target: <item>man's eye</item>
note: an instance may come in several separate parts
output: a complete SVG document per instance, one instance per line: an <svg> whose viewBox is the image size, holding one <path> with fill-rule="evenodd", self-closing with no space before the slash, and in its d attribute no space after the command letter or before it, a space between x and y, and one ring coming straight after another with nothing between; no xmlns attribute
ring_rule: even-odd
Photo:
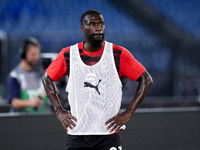
<svg viewBox="0 0 200 150"><path fill-rule="evenodd" d="M90 26L94 26L94 23L90 23Z"/></svg>

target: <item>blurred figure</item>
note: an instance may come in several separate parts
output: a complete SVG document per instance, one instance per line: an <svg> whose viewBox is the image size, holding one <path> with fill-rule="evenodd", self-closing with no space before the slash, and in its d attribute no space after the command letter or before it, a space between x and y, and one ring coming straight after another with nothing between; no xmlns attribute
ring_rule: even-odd
<svg viewBox="0 0 200 150"><path fill-rule="evenodd" d="M48 104L49 102L42 85L41 78L43 73L42 68L39 67L40 51L40 45L37 39L32 37L25 39L22 43L19 50L19 53L21 60L20 64L15 67L10 73L7 80L7 86L8 100L11 105L12 105L11 112L27 112L32 113L37 112L46 113L50 111L50 108Z"/></svg>

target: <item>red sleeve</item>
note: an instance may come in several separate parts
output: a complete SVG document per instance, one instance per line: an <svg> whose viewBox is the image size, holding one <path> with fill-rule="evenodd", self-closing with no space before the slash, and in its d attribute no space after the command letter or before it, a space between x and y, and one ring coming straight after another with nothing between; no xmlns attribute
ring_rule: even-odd
<svg viewBox="0 0 200 150"><path fill-rule="evenodd" d="M62 77L65 75L67 75L67 66L66 61L64 55L64 54L67 50L68 52L70 48L69 47L67 48L62 49L62 51L58 54L57 58L53 61L47 69L46 71L48 75L53 81L57 81Z"/></svg>
<svg viewBox="0 0 200 150"><path fill-rule="evenodd" d="M134 81L136 81L142 74L145 70L145 67L135 59L131 53L126 49L122 47L121 46L122 52L120 60L119 71L119 76L125 76Z"/></svg>

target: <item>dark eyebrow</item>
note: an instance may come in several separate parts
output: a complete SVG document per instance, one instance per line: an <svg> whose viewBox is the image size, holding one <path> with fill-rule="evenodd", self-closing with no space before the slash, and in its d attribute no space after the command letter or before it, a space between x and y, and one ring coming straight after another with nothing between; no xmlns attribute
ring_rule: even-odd
<svg viewBox="0 0 200 150"><path fill-rule="evenodd" d="M90 20L89 23L94 23L99 22L100 23L105 22L103 20L99 21Z"/></svg>

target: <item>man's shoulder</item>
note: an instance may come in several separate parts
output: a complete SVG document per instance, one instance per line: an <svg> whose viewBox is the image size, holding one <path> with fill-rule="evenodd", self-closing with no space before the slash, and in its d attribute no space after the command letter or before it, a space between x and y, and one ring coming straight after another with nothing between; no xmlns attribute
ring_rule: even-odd
<svg viewBox="0 0 200 150"><path fill-rule="evenodd" d="M128 50L122 46L121 46L114 44L113 45L113 52L115 53L122 54L127 52Z"/></svg>
<svg viewBox="0 0 200 150"><path fill-rule="evenodd" d="M62 49L60 53L64 54L65 55L70 53L70 47L77 44L79 49L82 49L83 45L83 42L78 43L74 44L73 44L69 46Z"/></svg>
<svg viewBox="0 0 200 150"><path fill-rule="evenodd" d="M128 50L122 46L121 46L114 44L113 43L113 49L114 51L117 50L123 51Z"/></svg>
<svg viewBox="0 0 200 150"><path fill-rule="evenodd" d="M19 63L18 65L13 68L9 74L10 77L18 78L17 77L22 71L22 69Z"/></svg>
<svg viewBox="0 0 200 150"><path fill-rule="evenodd" d="M61 50L61 54L62 52L63 54L70 51L70 46L68 47L66 47Z"/></svg>

